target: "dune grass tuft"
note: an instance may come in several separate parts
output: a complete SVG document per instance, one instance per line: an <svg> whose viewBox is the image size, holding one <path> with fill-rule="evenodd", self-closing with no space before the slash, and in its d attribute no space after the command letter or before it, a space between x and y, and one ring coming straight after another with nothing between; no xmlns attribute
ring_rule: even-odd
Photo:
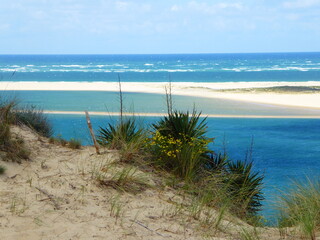
<svg viewBox="0 0 320 240"><path fill-rule="evenodd" d="M5 154L4 160L9 160L19 162L23 159L29 159L30 152L29 151L25 146L23 140L18 137L13 137L10 130L10 126L13 122L14 117L12 110L16 104L14 101L10 101L12 102L1 102L0 105L0 151L4 152Z"/></svg>
<svg viewBox="0 0 320 240"><path fill-rule="evenodd" d="M15 120L17 124L23 124L29 127L34 130L41 135L45 137L51 137L53 133L52 125L50 123L46 115L44 115L42 110L36 108L35 106L31 105L32 106L16 107L14 113Z"/></svg>
<svg viewBox="0 0 320 240"><path fill-rule="evenodd" d="M316 234L320 229L320 180L318 179L312 180L308 179L303 183L295 181L292 188L287 191L282 196L280 200L279 219L279 228L290 227L297 227L304 236L309 239L314 240L316 239Z"/></svg>
<svg viewBox="0 0 320 240"><path fill-rule="evenodd" d="M102 175L104 176L98 175L100 176L98 180L100 183L102 185L114 188L115 189L121 191L133 193L135 194L145 190L145 189L149 187L147 176L142 173L136 172L139 170L138 169L132 166L126 166L121 169L114 172L109 176L106 174Z"/></svg>
<svg viewBox="0 0 320 240"><path fill-rule="evenodd" d="M68 142L67 146L72 149L80 149L82 145L80 140L78 139L71 138Z"/></svg>

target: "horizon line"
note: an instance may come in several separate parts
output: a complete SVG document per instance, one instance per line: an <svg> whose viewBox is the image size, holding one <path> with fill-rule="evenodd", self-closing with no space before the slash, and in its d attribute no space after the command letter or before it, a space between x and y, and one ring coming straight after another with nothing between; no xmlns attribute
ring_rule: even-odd
<svg viewBox="0 0 320 240"><path fill-rule="evenodd" d="M281 54L302 53L320 53L320 51L295 51L275 52L271 51L269 52L216 52L206 53L200 52L196 53L1 53L0 56L9 55L201 55L199 54L208 55L212 55L217 54L215 55L224 54L275 54L279 53Z"/></svg>

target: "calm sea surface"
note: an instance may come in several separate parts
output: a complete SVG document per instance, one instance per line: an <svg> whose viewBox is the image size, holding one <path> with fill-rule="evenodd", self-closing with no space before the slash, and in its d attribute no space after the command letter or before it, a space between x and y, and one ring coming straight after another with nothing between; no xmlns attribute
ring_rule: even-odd
<svg viewBox="0 0 320 240"><path fill-rule="evenodd" d="M170 80L174 82L215 82L288 81L293 82L320 81L320 53L277 53L273 54L190 54L168 55L0 55L0 77L2 81L80 81L116 81L119 73L123 82L161 82ZM225 141L231 159L243 159L252 139L254 140L254 168L265 174L265 184L264 191L266 198L263 214L269 219L273 213L271 206L277 192L290 184L291 179L303 179L305 175L318 179L320 175L320 119L279 119L207 118L209 135L216 139L211 149L219 152L223 147ZM20 99L22 104L34 104L45 110L70 111L118 111L119 102L117 92L97 92L47 91L2 91L1 96L16 96ZM176 96L174 99L175 107L182 110L191 110L194 106L205 114L268 115L320 115L319 110L283 107L264 104L259 104L202 98ZM90 144L84 116L49 114L49 119L53 124L56 135L60 134L68 139L72 137L82 139L84 144ZM159 94L124 93L126 111L165 113L165 96ZM117 117L91 116L95 130L111 121L115 121ZM141 117L139 121L146 126L159 118L152 117Z"/></svg>

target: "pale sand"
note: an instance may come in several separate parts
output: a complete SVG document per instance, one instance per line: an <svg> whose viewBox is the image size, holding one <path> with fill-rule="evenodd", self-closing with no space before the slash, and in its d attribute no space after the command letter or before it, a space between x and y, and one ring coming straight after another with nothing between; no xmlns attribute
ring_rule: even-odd
<svg viewBox="0 0 320 240"><path fill-rule="evenodd" d="M146 172L137 169L136 175L143 176L150 185L145 190L135 194L115 190L112 186L103 186L97 182L97 178L106 180L110 179L127 165L118 162L118 154L114 151L105 151L100 155L96 155L93 147L85 147L81 150L74 150L48 143L48 139L35 135L30 129L14 127L13 132L23 138L28 148L32 152L30 161L24 161L20 164L2 161L0 156L0 165L4 165L7 169L5 174L0 176L0 231L1 239L11 240L20 239L28 240L53 239L61 240L68 239L106 239L110 240L125 239L129 240L170 239L194 239L240 239L240 233L245 230L249 232L257 231L262 234L260 239L280 239L277 229L254 228L227 214L223 214L222 220L215 209L209 209L208 215L203 214L197 219L193 218L187 210L191 201L191 196L185 195L180 191L162 185L166 180L150 171ZM219 221L218 228L213 226ZM208 219L213 222L205 224Z"/></svg>
<svg viewBox="0 0 320 240"><path fill-rule="evenodd" d="M292 119L320 119L319 115L284 115L278 116L280 115L238 115L216 114L201 114L205 117L216 118L278 118L283 119L287 118ZM52 114L71 115L85 115L85 111L50 111L46 110L42 113L48 114ZM136 113L123 113L124 116L136 116L155 117L167 115L166 113L144 113L142 112L138 113L134 112ZM89 112L90 115L99 116L118 116L121 114L118 112L97 112L91 111L93 112Z"/></svg>
<svg viewBox="0 0 320 240"><path fill-rule="evenodd" d="M261 88L287 86L320 86L320 82L239 82L217 83L174 82L172 85L172 94L198 97L215 98L262 103L290 106L313 108L320 108L320 93L274 93L276 92L268 93L219 92L219 90L232 89ZM118 91L119 87L117 82L0 82L0 90L46 90L69 91ZM148 93L165 94L165 86L169 86L167 82L161 82L157 83L151 82L122 82L122 91L127 92L135 92Z"/></svg>

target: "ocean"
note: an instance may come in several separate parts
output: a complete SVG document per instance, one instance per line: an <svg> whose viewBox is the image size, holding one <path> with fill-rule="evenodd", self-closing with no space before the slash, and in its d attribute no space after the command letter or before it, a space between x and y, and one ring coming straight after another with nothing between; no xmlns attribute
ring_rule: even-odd
<svg viewBox="0 0 320 240"><path fill-rule="evenodd" d="M237 82L242 81L247 82L258 81L319 81L320 77L320 53L265 53L263 54L178 54L162 55L158 54L140 55L0 55L0 69L2 80L23 81L117 81L117 74L121 72L121 80L125 82L164 82L169 81L169 79L174 82ZM14 71L15 73L14 77L11 76Z"/></svg>
<svg viewBox="0 0 320 240"><path fill-rule="evenodd" d="M263 54L206 54L152 55L0 55L0 75L1 81L19 81L58 82L62 81L89 82L103 81L112 82L117 81L119 73L122 83L129 82L266 82L297 82L320 81L320 53L267 53ZM267 219L272 219L273 212L272 207L275 200L275 195L289 185L293 179L302 179L306 176L320 178L320 119L293 119L285 118L281 119L221 118L207 118L209 135L215 139L212 149L218 152L222 150L225 142L231 159L243 159L252 139L254 144L253 153L254 169L265 175L264 190L266 199L262 213ZM22 104L37 105L43 110L60 111L107 111L114 112L119 110L119 97L117 92L59 91L2 91L2 95L17 96ZM202 112L204 116L208 114L249 115L272 115L276 116L301 115L307 116L320 115L320 110L251 103L195 97L174 96L174 107L186 111L195 108ZM49 114L48 116L54 127L55 135L61 135L67 139L78 138L85 144L90 144L90 140L83 115L67 115ZM166 111L164 94L130 93L124 93L124 99L126 111L133 112L151 112L162 113ZM95 130L111 121L116 121L116 117L106 116L92 116L92 122ZM147 125L160 118L154 117L139 117L141 124Z"/></svg>

